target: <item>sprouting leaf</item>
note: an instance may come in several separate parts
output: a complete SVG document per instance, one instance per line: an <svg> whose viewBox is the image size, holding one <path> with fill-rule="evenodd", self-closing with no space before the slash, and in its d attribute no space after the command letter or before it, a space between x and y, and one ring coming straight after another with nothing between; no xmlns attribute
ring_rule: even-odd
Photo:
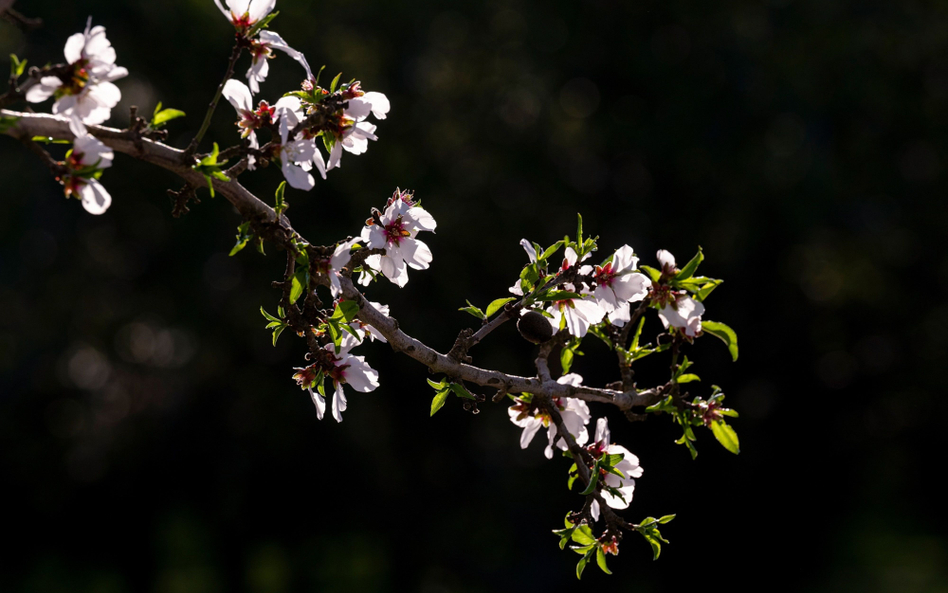
<svg viewBox="0 0 948 593"><path fill-rule="evenodd" d="M580 494L584 496L593 493L596 489L598 482L600 473L599 470L599 462L597 461L590 473L590 480L587 486Z"/></svg>
<svg viewBox="0 0 948 593"><path fill-rule="evenodd" d="M711 334L725 342L732 357L733 361L737 361L738 357L738 342L736 332L728 326L720 322L708 321L702 321L701 328L703 332Z"/></svg>
<svg viewBox="0 0 948 593"><path fill-rule="evenodd" d="M456 396L466 399L475 400L477 399L465 388L463 384L459 383L450 383L450 390L454 392Z"/></svg>
<svg viewBox="0 0 948 593"><path fill-rule="evenodd" d="M704 258L702 249L699 245L698 252L676 275L673 283L679 282L691 278Z"/></svg>
<svg viewBox="0 0 948 593"><path fill-rule="evenodd" d="M611 571L607 567L605 554L601 546L597 548L596 557L599 568L605 573L611 575Z"/></svg>
<svg viewBox="0 0 948 593"><path fill-rule="evenodd" d="M700 378L697 374L683 374L677 378L677 383L687 383L696 381L700 381Z"/></svg>
<svg viewBox="0 0 948 593"><path fill-rule="evenodd" d="M446 390L437 391L431 403L430 416L433 416L444 404L451 390L446 389Z"/></svg>
<svg viewBox="0 0 948 593"><path fill-rule="evenodd" d="M282 181L278 187L275 192L275 204L274 209L277 215L279 215L286 211L289 205L285 202L284 197L285 189L286 185L286 181Z"/></svg>
<svg viewBox="0 0 948 593"><path fill-rule="evenodd" d="M72 141L64 139L57 139L52 137L44 136L33 136L31 139L32 141L45 144L71 144ZM7 124L7 128L12 127L12 125L16 123L16 118L3 118L9 121L12 120L8 126ZM2 127L1 123L0 127Z"/></svg>
<svg viewBox="0 0 948 593"><path fill-rule="evenodd" d="M486 319L492 316L506 304L511 301L515 300L515 297L511 297L507 298L500 298L493 301L489 304L485 312Z"/></svg>
<svg viewBox="0 0 948 593"><path fill-rule="evenodd" d="M486 321L487 317L483 311L471 304L469 300L466 300L469 306L465 307L459 308L459 312L460 311L466 312L482 320Z"/></svg>
<svg viewBox="0 0 948 593"><path fill-rule="evenodd" d="M152 128L156 129L164 125L169 121L186 116L185 112L176 109L168 108L160 111L156 111L150 124ZM159 102L159 107L161 106Z"/></svg>
<svg viewBox="0 0 948 593"><path fill-rule="evenodd" d="M714 420L711 424L711 430L718 442L729 451L735 454L739 454L740 450L738 435L731 426L721 420Z"/></svg>
<svg viewBox="0 0 948 593"><path fill-rule="evenodd" d="M658 282L661 277L661 271L657 269L653 268L649 266L643 265L639 266L639 270L647 274L653 282Z"/></svg>
<svg viewBox="0 0 948 593"><path fill-rule="evenodd" d="M339 302L334 310L333 317L336 318L342 319L347 322L350 322L354 320L359 311L359 306L355 301L346 300Z"/></svg>
<svg viewBox="0 0 948 593"><path fill-rule="evenodd" d="M340 78L341 76L341 71L332 81L330 87L330 93L336 92L335 91L337 86Z"/></svg>
<svg viewBox="0 0 948 593"><path fill-rule="evenodd" d="M709 296L712 291L723 283L723 280L716 280L711 280L703 285L699 290L695 292L695 300L699 301L703 301Z"/></svg>
<svg viewBox="0 0 948 593"><path fill-rule="evenodd" d="M581 524L573 532L571 536L572 540L573 541L581 546L584 546L596 544L597 541L589 526L585 524Z"/></svg>
<svg viewBox="0 0 948 593"><path fill-rule="evenodd" d="M14 81L22 75L25 70L27 62L25 59L21 61L15 54L10 54L11 62L11 72L10 76Z"/></svg>

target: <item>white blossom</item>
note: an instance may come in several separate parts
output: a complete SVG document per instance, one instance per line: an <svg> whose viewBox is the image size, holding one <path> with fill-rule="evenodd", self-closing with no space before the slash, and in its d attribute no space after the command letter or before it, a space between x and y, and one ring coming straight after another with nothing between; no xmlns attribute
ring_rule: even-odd
<svg viewBox="0 0 948 593"><path fill-rule="evenodd" d="M334 141L327 164L327 170L339 167L343 150L355 154L363 154L368 148L368 141L378 139L375 134L376 126L364 121L370 113L378 119L385 119L390 108L390 102L383 93L375 92L363 92L359 82L353 82L343 93L343 97L348 99L348 104L339 117L337 128L333 133Z"/></svg>
<svg viewBox="0 0 948 593"><path fill-rule="evenodd" d="M378 220L364 227L361 236L369 249L385 248L385 255L371 255L364 261L367 266L381 271L383 275L401 288L408 282L407 268L427 269L432 259L431 251L426 244L415 238L420 231L434 231L436 227L435 219L425 210L414 203L410 192L397 190Z"/></svg>
<svg viewBox="0 0 948 593"><path fill-rule="evenodd" d="M80 134L74 141L73 148L66 160L65 164L70 172L63 180L64 192L67 197L77 194L87 212L96 215L104 213L109 207L112 201L111 196L94 175L98 171L110 167L114 157L113 151L100 141L87 133L81 122L77 122Z"/></svg>
<svg viewBox="0 0 948 593"><path fill-rule="evenodd" d="M548 444L544 451L545 456L550 460L553 456L553 449L554 445L562 450L569 450L565 438L558 439L557 428L548 414L535 408L531 413L531 405L518 398L515 404L507 409L511 422L517 426L523 428L520 440L521 448L525 449L542 426L548 428ZM586 427L590 419L588 407L584 401L573 398L553 398L553 403L557 408L568 432L573 435L578 445L583 446L588 440L588 433ZM557 383L577 386L582 383L582 377L575 373L571 373L558 378Z"/></svg>
<svg viewBox="0 0 948 593"><path fill-rule="evenodd" d="M602 266L596 266L594 276L596 287L593 293L601 307L607 312L612 312L630 302L640 301L646 297L651 283L650 279L641 273L635 272L638 262L630 246L625 245L616 251L611 261Z"/></svg>
<svg viewBox="0 0 948 593"><path fill-rule="evenodd" d="M45 76L27 91L26 98L29 102L42 102L52 96L56 99L52 109L53 113L89 124L100 124L109 118L111 110L121 99L121 91L111 82L128 75L127 68L115 66L116 52L107 39L104 26L92 26L90 17L83 33L76 33L67 40L64 50L64 55L71 69L63 78L56 76Z"/></svg>
<svg viewBox="0 0 948 593"><path fill-rule="evenodd" d="M682 329L687 336L694 337L701 331L701 317L705 311L705 305L689 296L678 295L673 303L666 304L659 312L659 317L666 329L670 326Z"/></svg>
<svg viewBox="0 0 948 593"><path fill-rule="evenodd" d="M621 477L612 473L603 472L600 478L604 486L616 489L622 496L617 496L604 487L601 493L603 499L610 508L623 509L628 507L632 499L635 486L635 479L643 476L643 470L639 464L638 458L624 447L610 443L610 433L606 418L600 418L597 422L594 444L588 448L593 455L597 459L603 455L623 454L623 459L613 467L626 477ZM594 520L598 520L600 511L598 501L593 501L590 510Z"/></svg>
<svg viewBox="0 0 948 593"><path fill-rule="evenodd" d="M325 167L320 165L322 158L313 140L305 137L301 131L293 140L288 139L292 128L296 127L302 120L303 116L300 100L295 97L282 97L275 105L276 117L278 121L281 140L280 153L281 168L288 184L295 188L308 191L314 187L315 181L313 177L309 172L315 164L321 175L325 180Z"/></svg>
<svg viewBox="0 0 948 593"><path fill-rule="evenodd" d="M272 49L280 50L301 64L306 72L306 80L313 79L312 71L304 55L287 44L280 35L275 32L267 30L261 30L257 39L253 41L250 51L252 58L251 68L246 73L250 90L254 93L259 93L259 83L264 81L268 74L269 67L268 60L273 57Z"/></svg>
<svg viewBox="0 0 948 593"><path fill-rule="evenodd" d="M219 0L214 1L224 15L239 31L245 32L262 19L271 13L275 7L276 0L225 0L227 7L226 10Z"/></svg>

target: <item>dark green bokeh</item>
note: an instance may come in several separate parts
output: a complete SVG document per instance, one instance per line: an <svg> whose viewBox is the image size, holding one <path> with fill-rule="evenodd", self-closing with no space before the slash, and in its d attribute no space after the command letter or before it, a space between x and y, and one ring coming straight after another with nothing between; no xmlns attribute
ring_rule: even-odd
<svg viewBox="0 0 948 593"><path fill-rule="evenodd" d="M406 289L378 283L367 294L389 304L405 330L444 352L471 318L455 310L468 298L480 306L505 293L525 259L517 243L523 236L547 244L573 231L578 210L607 251L629 242L648 264L659 247L686 261L700 244L708 257L703 272L727 281L708 301L708 317L734 326L744 347L738 364L710 337L695 346L696 372L728 393L744 451L734 458L704 433L693 463L665 420L629 425L611 416L614 432L646 468L626 517L679 513L663 532L673 542L653 564L646 544L630 534L611 563L613 578L589 569L580 586L627 591L676 591L721 581L735 590L938 591L948 588L946 508L933 484L946 409L940 377L948 347L945 160L948 109L948 8L937 2L624 2L615 1L281 2L273 28L311 60L390 96L392 110L366 155L344 155L342 168L310 193L287 192L293 224L309 239L330 242L354 232L396 186L413 188L439 222L431 270L412 273ZM287 334L274 350L257 308L275 309L283 254L227 256L239 219L225 201L206 197L183 218L173 220L165 190L181 186L175 177L120 155L102 179L115 200L107 215L92 217L63 195L40 162L10 138L0 138L0 470L7 505L0 589L30 591L575 591L574 554L559 551L551 531L580 499L565 490L567 462L544 460L540 444L522 452L503 405L471 417L453 400L431 420L425 368L376 344L364 348L383 385L371 395L353 394L344 424L316 421L310 400L289 378L304 349ZM129 104L149 111L158 100L189 115L170 124L172 144L187 144L225 67L233 31L210 0L174 2L32 0L16 6L46 25L28 36L0 21L0 55L14 52L36 64L61 60L64 41L94 15L130 72L111 123L124 125ZM530 374L531 347L508 326L472 352L480 365ZM261 97L272 99L299 83L299 66L281 54L274 60ZM575 369L598 385L616 379L611 362L592 343ZM235 141L231 107L223 104L206 143ZM274 167L240 180L268 199L282 175Z"/></svg>

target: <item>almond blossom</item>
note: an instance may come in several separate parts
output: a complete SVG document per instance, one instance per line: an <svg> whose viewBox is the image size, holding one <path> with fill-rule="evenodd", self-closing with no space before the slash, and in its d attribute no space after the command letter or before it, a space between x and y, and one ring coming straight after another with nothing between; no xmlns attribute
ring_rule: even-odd
<svg viewBox="0 0 948 593"><path fill-rule="evenodd" d="M367 151L369 139L374 141L378 139L374 133L376 129L375 125L364 121L370 113L378 119L385 119L390 108L390 102L384 94L376 92L364 92L359 82L354 82L342 91L342 96L348 100L348 105L336 118L334 129L323 132L329 135L332 140L332 146L327 164L327 170L339 167L343 150L355 154L361 154Z"/></svg>
<svg viewBox="0 0 948 593"><path fill-rule="evenodd" d="M315 164L324 180L326 168L322 161L322 157L311 138L306 138L302 132L297 134L293 140L289 139L291 128L295 128L302 120L303 116L300 99L293 97L283 97L275 104L276 116L278 120L281 142L279 150L279 156L283 173L289 185L295 188L308 191L314 187L315 181L313 177L309 172Z"/></svg>
<svg viewBox="0 0 948 593"><path fill-rule="evenodd" d="M646 297L651 283L650 279L643 274L636 272L638 260L630 246L624 245L616 251L611 261L602 266L596 266L594 276L596 287L593 293L602 309L608 312L612 312L630 302L639 301Z"/></svg>
<svg viewBox="0 0 948 593"><path fill-rule="evenodd" d="M114 155L113 151L100 141L87 133L83 125L79 123L81 133L74 141L73 148L68 154L64 164L69 172L60 179L64 186L64 193L68 197L78 194L86 211L95 215L102 214L109 208L112 199L108 192L97 179L100 171L111 166Z"/></svg>
<svg viewBox="0 0 948 593"><path fill-rule="evenodd" d="M332 417L338 422L342 422L342 414L347 408L347 401L343 385L347 384L357 392L371 392L379 386L378 373L366 363L364 357L352 355L349 351L359 344L359 340L346 332L338 349L331 342L323 348L324 355L314 364L300 370L293 376L301 386L307 389L316 408L318 419L322 420L326 407L325 398L319 393L319 389L313 390L314 382L322 381L325 376L332 379L334 387L332 402Z"/></svg>
<svg viewBox="0 0 948 593"><path fill-rule="evenodd" d="M701 317L705 311L705 305L689 296L679 295L672 302L665 305L659 312L659 317L665 328L672 327L680 328L687 336L693 338L701 331Z"/></svg>
<svg viewBox="0 0 948 593"><path fill-rule="evenodd" d="M432 259L431 251L426 244L415 238L420 231L434 231L437 225L433 217L413 200L413 194L408 191L396 190L388 202L385 212L370 221L363 229L361 237L369 249L386 249L385 255L372 255L365 259L365 266L382 271L383 275L401 288L408 282L407 268L427 269ZM360 278L360 283L367 284L368 274Z"/></svg>
<svg viewBox="0 0 948 593"><path fill-rule="evenodd" d="M560 439L557 430L549 414L532 406L529 402L517 398L514 405L508 408L508 413L513 424L522 428L520 443L522 449L526 448L542 426L548 428L548 444L544 451L545 457L552 459L554 445L563 450L569 450L565 438ZM571 398L553 398L552 402L557 408L566 428L580 446L584 445L588 440L588 433L585 425L589 422L590 416L587 404L582 400ZM582 377L574 372L558 378L557 383L576 386L582 385Z"/></svg>
<svg viewBox="0 0 948 593"><path fill-rule="evenodd" d="M269 67L268 60L273 57L272 49L280 50L301 64L305 68L307 80L313 79L312 71L304 55L300 52L290 47L279 34L268 30L261 30L257 39L252 41L250 51L252 58L251 66L246 75L249 82L249 88L254 93L259 93L259 83L264 81L268 75Z"/></svg>
<svg viewBox="0 0 948 593"><path fill-rule="evenodd" d="M623 459L613 466L622 476L601 470L600 479L603 485L601 493L603 499L609 507L617 509L624 509L629 506L634 492L635 480L643 475L643 470L639 464L639 459L624 447L610 443L610 433L606 418L599 418L597 423L594 443L587 448L594 458L598 459L605 455L623 454ZM594 520L598 520L600 512L599 502L594 500L591 505L590 510Z"/></svg>
<svg viewBox="0 0 948 593"><path fill-rule="evenodd" d="M116 52L107 39L104 26L93 26L89 17L84 33L77 33L69 37L64 48L64 55L70 67L68 73L58 76L45 76L26 92L26 101L37 103L42 102L52 96L56 99L52 109L54 114L62 115L87 124L98 124L108 120L112 108L121 100L121 91L111 82L128 75L127 68L115 66ZM73 126L72 131L78 136L78 130Z"/></svg>
<svg viewBox="0 0 948 593"><path fill-rule="evenodd" d="M276 0L225 0L227 7L226 10L219 0L213 0L224 15L235 27L242 34L247 32L258 22L272 12L275 7Z"/></svg>
<svg viewBox="0 0 948 593"><path fill-rule="evenodd" d="M552 302L546 310L551 314L550 321L555 332L565 326L569 333L576 337L584 337L590 327L599 323L606 314L606 310L595 300L590 296L580 296L580 297L561 300ZM572 247L567 247L561 271L565 271L577 263L578 255ZM566 283L561 287L568 292L577 292L574 284ZM578 273L583 274L588 274L592 272L592 267L587 265L579 268ZM587 259L588 254L582 258Z"/></svg>

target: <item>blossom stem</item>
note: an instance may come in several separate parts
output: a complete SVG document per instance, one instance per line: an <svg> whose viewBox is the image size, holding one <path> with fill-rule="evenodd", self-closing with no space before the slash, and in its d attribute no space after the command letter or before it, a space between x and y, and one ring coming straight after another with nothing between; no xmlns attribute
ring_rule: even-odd
<svg viewBox="0 0 948 593"><path fill-rule="evenodd" d="M222 95L223 89L226 82L232 78L236 63L239 58L244 46L240 37L238 39L233 48L227 70L223 79L219 85L212 101L210 102L201 127L185 151L183 159L187 165L197 150L199 144L209 127L213 114Z"/></svg>

